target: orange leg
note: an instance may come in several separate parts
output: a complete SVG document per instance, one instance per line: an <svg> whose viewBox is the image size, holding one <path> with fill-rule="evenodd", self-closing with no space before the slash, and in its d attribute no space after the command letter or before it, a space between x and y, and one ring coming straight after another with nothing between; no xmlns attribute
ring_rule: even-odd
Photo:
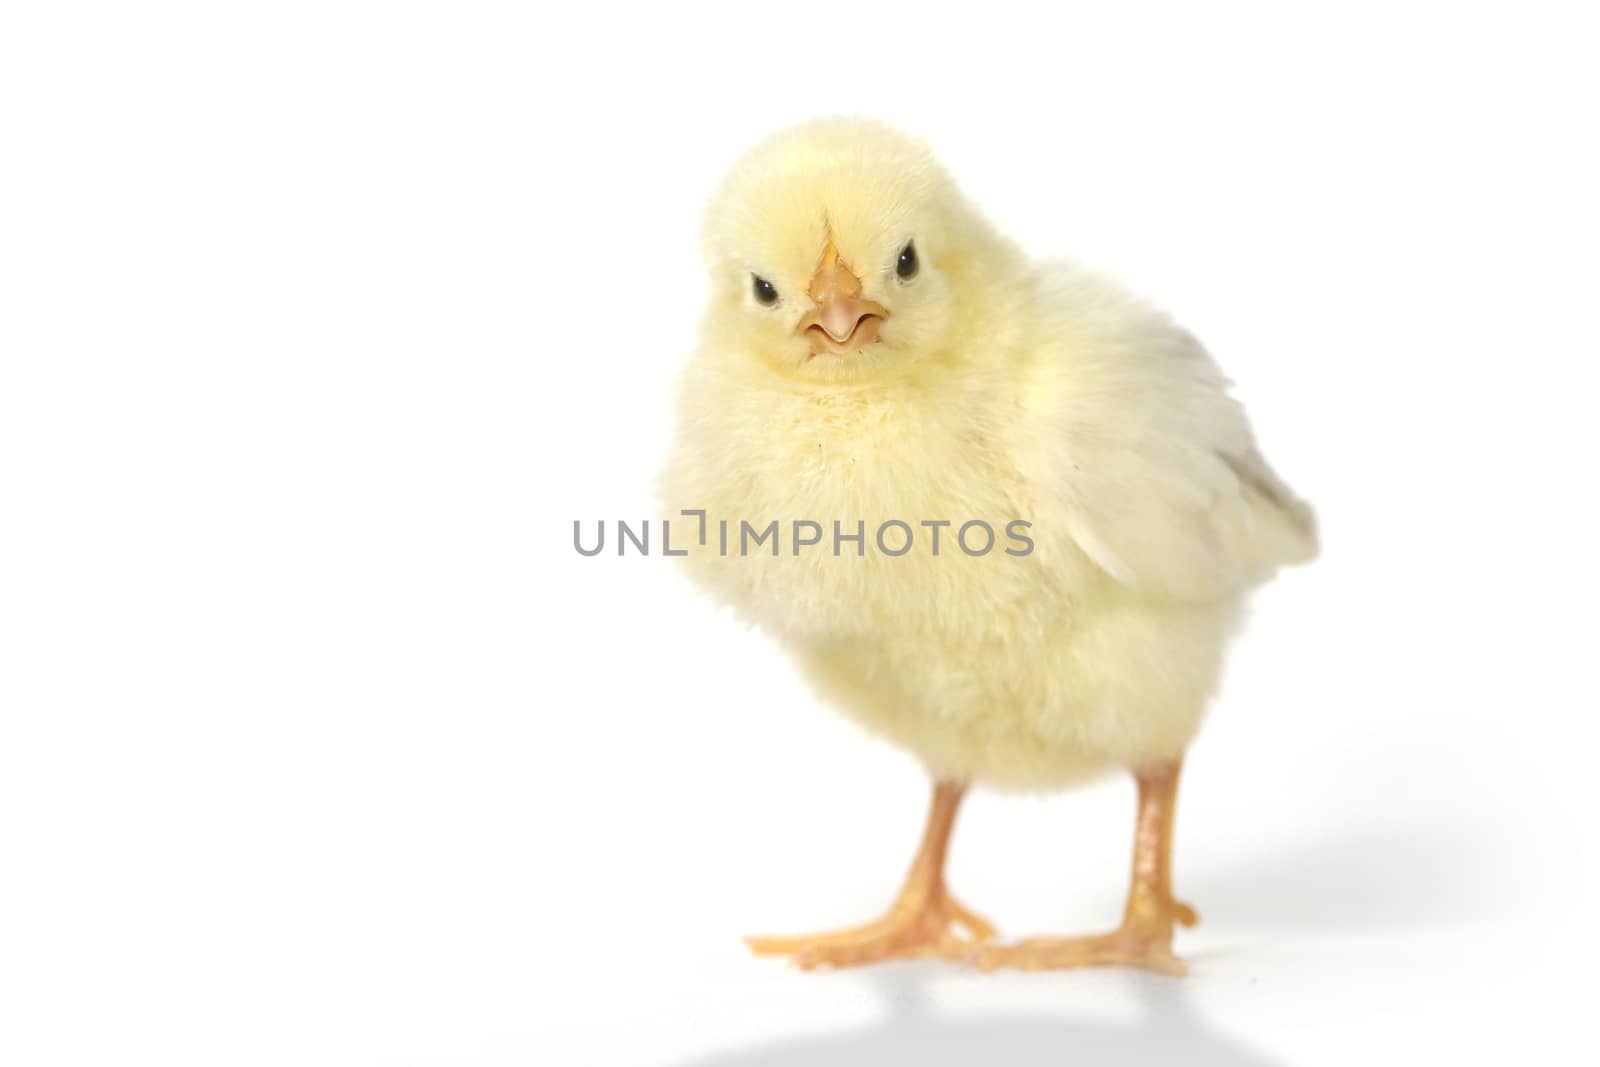
<svg viewBox="0 0 1600 1067"><path fill-rule="evenodd" d="M1186 974L1186 966L1170 951L1175 922L1190 927L1199 920L1192 908L1173 897L1171 885L1171 851L1180 760L1138 773L1139 802L1131 883L1122 925L1110 933L1085 937L1028 939L1013 945L985 947L977 955L979 965L987 970L1005 966L1034 970L1106 964L1130 964L1168 975Z"/></svg>
<svg viewBox="0 0 1600 1067"><path fill-rule="evenodd" d="M965 786L940 782L935 788L923 839L899 896L887 914L874 922L838 931L798 937L752 937L745 940L755 954L790 956L800 968L852 966L899 958L970 959L977 948L994 937L994 929L987 921L959 904L946 889L943 875L949 836ZM959 938L953 930L958 925L969 936Z"/></svg>

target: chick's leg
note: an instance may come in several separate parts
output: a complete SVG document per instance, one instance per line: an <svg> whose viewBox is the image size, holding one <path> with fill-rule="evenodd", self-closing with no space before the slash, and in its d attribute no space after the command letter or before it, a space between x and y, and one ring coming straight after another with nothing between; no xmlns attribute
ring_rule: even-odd
<svg viewBox="0 0 1600 1067"><path fill-rule="evenodd" d="M854 966L892 959L933 957L969 960L976 948L994 937L994 928L984 919L959 904L946 889L943 874L949 837L965 786L953 783L938 783L935 788L922 842L897 900L886 915L871 923L842 930L799 937L752 937L745 940L755 954L790 956L799 968ZM967 932L965 938L954 933L956 926Z"/></svg>
<svg viewBox="0 0 1600 1067"><path fill-rule="evenodd" d="M1139 797L1132 876L1122 925L1114 931L1096 936L1061 938L1032 938L1013 945L988 947L978 953L978 963L985 969L1008 966L1031 970L1075 967L1102 964L1129 964L1172 976L1186 974L1186 966L1170 951L1175 922L1190 927L1199 920L1193 909L1173 897L1171 885L1171 851L1180 761L1175 761L1137 774Z"/></svg>

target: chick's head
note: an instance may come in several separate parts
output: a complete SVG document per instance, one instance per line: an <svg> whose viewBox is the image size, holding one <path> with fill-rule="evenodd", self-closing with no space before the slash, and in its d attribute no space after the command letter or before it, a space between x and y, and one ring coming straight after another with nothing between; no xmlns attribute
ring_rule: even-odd
<svg viewBox="0 0 1600 1067"><path fill-rule="evenodd" d="M703 331L719 349L755 359L784 376L819 380L863 378L909 370L945 352L971 346L986 299L1015 267L1019 256L972 208L925 146L887 126L871 120L834 118L813 121L781 131L752 149L735 164L708 205L704 227L704 250L712 284Z"/></svg>

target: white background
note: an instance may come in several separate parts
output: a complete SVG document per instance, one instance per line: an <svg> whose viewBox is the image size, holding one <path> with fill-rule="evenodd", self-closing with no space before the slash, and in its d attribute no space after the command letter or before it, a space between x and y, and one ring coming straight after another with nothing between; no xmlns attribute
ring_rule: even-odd
<svg viewBox="0 0 1600 1067"><path fill-rule="evenodd" d="M7 5L0 36L0 1063L31 1064L621 1064L773 1067L801 1063L1577 1063L1590 1058L1596 940L1594 602L1597 240L1594 33L1573 5L1086 6L881 9L772 2L693 11L455 4ZM666 389L700 314L697 214L720 170L751 141L789 120L836 111L874 113L926 136L992 217L1037 253L1073 255L1123 275L1196 329L1238 383L1270 458L1322 514L1325 558L1264 591L1187 776L1178 843L1178 884L1205 919L1178 941L1194 972L1182 983L1117 971L984 976L937 964L810 976L746 957L737 937L864 920L892 895L921 823L926 787L914 765L818 706L766 642L699 601L663 558L578 557L570 522L645 517L666 434ZM1117 917L1131 830L1131 787L1113 782L1049 799L976 794L955 837L952 884L1009 935L1093 929Z"/></svg>

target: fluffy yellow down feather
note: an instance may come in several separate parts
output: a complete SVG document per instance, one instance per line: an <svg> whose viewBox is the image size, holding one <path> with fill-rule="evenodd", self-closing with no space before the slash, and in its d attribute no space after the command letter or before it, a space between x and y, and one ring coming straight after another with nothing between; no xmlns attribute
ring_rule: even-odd
<svg viewBox="0 0 1600 1067"><path fill-rule="evenodd" d="M1261 459L1244 412L1210 355L1162 312L1076 265L1031 261L978 214L923 145L875 121L828 118L781 131L742 157L711 200L703 229L711 289L700 341L680 381L674 446L660 481L665 508L706 511L706 544L691 544L687 562L699 583L783 645L823 695L854 719L914 753L936 778L1022 788L1055 788L1109 767L1139 767L1179 756L1196 733L1248 590L1281 566L1316 554L1313 516ZM806 285L830 240L870 298L888 308L877 342L845 356L815 355L796 327L811 306ZM959 525L983 519L998 535L992 551L970 556L954 540ZM881 550L875 534L890 519L910 527L912 550L896 557ZM777 519L780 538L741 554L741 521L759 531ZM897 254L914 239L921 270L908 282L896 276ZM821 543L794 547L797 519L820 525ZM771 281L779 300L767 307L752 292L752 275ZM1020 518L1034 549L1023 556L1005 529ZM694 519L673 521L674 548L693 541ZM865 524L864 544L834 542L834 521L846 535ZM906 534L891 526L885 543L897 552ZM720 522L729 523L728 552L720 551Z"/></svg>

